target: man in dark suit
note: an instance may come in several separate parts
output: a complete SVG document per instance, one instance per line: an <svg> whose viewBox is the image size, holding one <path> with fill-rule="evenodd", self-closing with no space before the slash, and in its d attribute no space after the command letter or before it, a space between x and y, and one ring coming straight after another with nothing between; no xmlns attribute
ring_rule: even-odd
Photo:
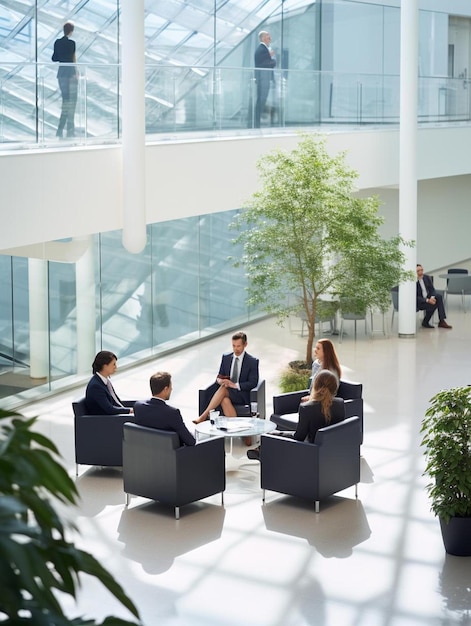
<svg viewBox="0 0 471 626"><path fill-rule="evenodd" d="M271 38L270 32L264 31L260 31L259 36L260 42L254 54L254 60L255 72L256 87L257 91L257 96L254 114L254 128L260 128L261 116L265 108L271 84L274 86L274 74L273 69L276 65L275 52L270 48Z"/></svg>
<svg viewBox="0 0 471 626"><path fill-rule="evenodd" d="M96 356L92 365L93 376L88 383L86 391L86 403L89 414L94 415L115 415L120 414L133 413L133 409L128 407L124 407L116 393L109 377L117 370L117 359L116 355L109 351L100 351Z"/></svg>
<svg viewBox="0 0 471 626"><path fill-rule="evenodd" d="M422 327L427 328L435 328L430 323L433 313L438 309L439 321L438 327L448 329L452 328L446 321L446 315L442 296L435 291L431 277L425 274L422 265L417 264L416 270L417 274L416 292L417 302L417 310L425 310L424 318L422 323Z"/></svg>
<svg viewBox="0 0 471 626"><path fill-rule="evenodd" d="M172 390L171 374L165 372L157 372L150 377L150 386L152 394L152 398L146 401L139 401L135 403L134 408L135 423L147 427L176 432L179 436L181 445L195 446L196 440L185 425L179 409L173 407L165 403L169 400Z"/></svg>
<svg viewBox="0 0 471 626"><path fill-rule="evenodd" d="M257 386L259 377L259 360L245 351L247 344L247 335L243 332L239 331L232 336L232 344L233 352L223 354L216 382L219 386L206 408L194 423L199 423L208 419L209 412L220 405L225 417L233 417L237 415L234 404L250 404L250 390Z"/></svg>
<svg viewBox="0 0 471 626"><path fill-rule="evenodd" d="M62 97L62 109L56 136L62 139L64 127L67 125L67 137L75 137L74 119L77 100L77 77L76 68L69 64L76 63L76 46L74 41L70 37L74 29L74 25L70 22L66 22L63 27L64 37L55 40L52 61L70 65L60 65L57 75L58 82Z"/></svg>

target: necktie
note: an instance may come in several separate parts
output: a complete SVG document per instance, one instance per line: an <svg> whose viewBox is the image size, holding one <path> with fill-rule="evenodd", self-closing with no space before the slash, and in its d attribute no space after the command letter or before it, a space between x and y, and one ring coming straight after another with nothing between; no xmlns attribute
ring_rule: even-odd
<svg viewBox="0 0 471 626"><path fill-rule="evenodd" d="M121 402L119 400L116 394L111 382L109 378L107 380L107 387L109 392L117 405L118 406L123 406Z"/></svg>
<svg viewBox="0 0 471 626"><path fill-rule="evenodd" d="M234 360L233 365L231 377L231 381L235 383L239 382L238 381L239 373L239 360L237 356Z"/></svg>

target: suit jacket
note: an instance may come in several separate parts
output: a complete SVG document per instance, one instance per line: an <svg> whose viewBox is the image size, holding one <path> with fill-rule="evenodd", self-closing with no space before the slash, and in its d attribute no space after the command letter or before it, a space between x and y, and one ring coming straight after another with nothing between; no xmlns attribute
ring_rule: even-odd
<svg viewBox="0 0 471 626"><path fill-rule="evenodd" d="M256 358L245 352L240 371L238 384L240 388L240 395L243 400L243 404L250 404L250 390L257 386L259 379L259 360ZM230 376L233 356L232 352L223 354L219 371L219 375Z"/></svg>
<svg viewBox="0 0 471 626"><path fill-rule="evenodd" d="M130 413L130 408L118 406L109 391L106 385L97 374L94 374L87 386L85 394L87 409L91 415L113 415ZM120 398L117 396L119 401L121 402Z"/></svg>
<svg viewBox="0 0 471 626"><path fill-rule="evenodd" d="M54 48L52 57L52 61L63 63L73 63L76 47L74 41L65 36L56 40L54 44ZM61 66L58 71L57 77L66 77L75 76L76 71L75 67L69 66L65 67Z"/></svg>
<svg viewBox="0 0 471 626"><path fill-rule="evenodd" d="M254 55L254 62L255 68L264 68L264 71L260 71L255 70L255 77L257 81L267 82L274 81L274 74L273 69L276 65L276 59L271 56L269 50L265 44L261 42L257 48ZM271 71L267 70L271 69Z"/></svg>
<svg viewBox="0 0 471 626"><path fill-rule="evenodd" d="M294 434L294 438L299 441L303 441L307 439L310 443L314 443L315 437L317 432L320 428L340 422L345 419L345 413L344 400L341 398L334 398L331 408L331 420L329 424L326 424L325 418L321 410L321 403L318 401L311 401L301 404L299 408L299 420L297 428Z"/></svg>
<svg viewBox="0 0 471 626"><path fill-rule="evenodd" d="M427 299L431 297L436 295L432 279L429 275L424 274L423 277L424 284L427 291ZM419 282L417 279L416 284L417 311L420 308L424 308L426 304L425 300L427 300L423 296L422 290Z"/></svg>
<svg viewBox="0 0 471 626"><path fill-rule="evenodd" d="M173 431L178 434L182 445L195 446L196 440L185 425L179 409L171 406L159 398L153 397L146 401L139 401L134 404L134 422L141 425L152 428L168 431Z"/></svg>

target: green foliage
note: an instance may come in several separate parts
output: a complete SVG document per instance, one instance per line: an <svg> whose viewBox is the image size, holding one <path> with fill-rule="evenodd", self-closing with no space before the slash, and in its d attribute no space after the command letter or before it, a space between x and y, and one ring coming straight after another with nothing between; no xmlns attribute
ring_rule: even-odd
<svg viewBox="0 0 471 626"><path fill-rule="evenodd" d="M300 391L309 387L309 379L311 375L311 368L303 367L296 368L291 366L291 363L290 366L284 369L281 374L279 384L281 392L285 393L288 392Z"/></svg>
<svg viewBox="0 0 471 626"><path fill-rule="evenodd" d="M55 592L63 592L75 598L80 581L79 575L83 573L96 577L135 617L140 618L137 609L122 588L91 554L76 548L66 537L66 529L53 505L53 499L69 505L75 505L78 496L75 485L65 470L55 458L59 456L58 451L52 441L32 429L37 418L27 419L16 413L0 410L0 624L10 625L29 624L35 626L64 626L71 625L96 626L97 622L80 618L70 619L64 615ZM121 626L138 623L111 617L102 622L102 626Z"/></svg>
<svg viewBox="0 0 471 626"><path fill-rule="evenodd" d="M433 481L426 486L431 500L431 507L433 512L447 523L451 517L471 517L471 387L458 387L447 390L441 391L434 396L422 422L421 431L423 435L422 445L424 446L427 463L425 472Z"/></svg>
<svg viewBox="0 0 471 626"><path fill-rule="evenodd" d="M400 246L413 245L398 236L388 240L381 239L378 230L384 220L378 214L379 200L375 197L359 198L354 195L354 182L358 174L347 166L344 153L332 157L328 154L323 140L305 135L295 149L288 153L279 150L264 156L258 164L262 185L261 190L257 191L233 224L240 233L234 242L243 244L244 253L239 263L243 264L250 279L248 304L261 305L268 313L276 315L281 322L290 314L304 310L309 333L305 359L311 362L317 303L319 296L326 294L335 299L359 299L363 309L374 306L386 311L390 305L390 288L406 280L415 280L414 273L401 270L406 260Z"/></svg>
<svg viewBox="0 0 471 626"><path fill-rule="evenodd" d="M321 321L328 321L333 319L339 309L340 305L339 301L326 301L319 299L317 300L316 315L316 322Z"/></svg>

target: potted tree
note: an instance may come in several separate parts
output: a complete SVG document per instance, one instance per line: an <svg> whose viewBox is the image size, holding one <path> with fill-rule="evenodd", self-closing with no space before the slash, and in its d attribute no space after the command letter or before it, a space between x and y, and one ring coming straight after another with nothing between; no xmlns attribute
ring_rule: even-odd
<svg viewBox="0 0 471 626"><path fill-rule="evenodd" d="M471 556L471 386L443 390L432 397L421 426L423 437L422 444L425 448L426 463L425 474L432 480L426 487L431 500L431 509L439 519L446 552L456 556Z"/></svg>
<svg viewBox="0 0 471 626"><path fill-rule="evenodd" d="M358 174L345 163L345 154L329 156L323 139L305 134L292 152L278 150L264 156L258 163L262 188L254 194L232 225L240 232L235 241L243 245L243 256L235 262L243 265L249 278L248 304L262 307L268 313L277 316L281 324L292 313L300 315L308 327L305 358L307 366L311 365L316 322L319 318L320 302L324 301L355 300L357 308L366 309L374 307L386 310L391 304L390 288L406 280L415 280L415 274L404 270L405 258L402 247L413 243L404 241L399 235L388 240L382 238L379 231L383 219L378 213L380 202L377 197L358 197L353 184Z"/></svg>

